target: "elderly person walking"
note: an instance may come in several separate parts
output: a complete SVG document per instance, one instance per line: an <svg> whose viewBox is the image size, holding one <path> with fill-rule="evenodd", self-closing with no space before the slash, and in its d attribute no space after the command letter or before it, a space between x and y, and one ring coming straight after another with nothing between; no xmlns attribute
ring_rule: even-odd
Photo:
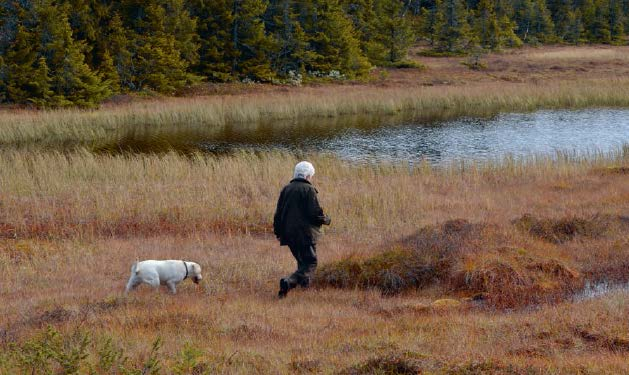
<svg viewBox="0 0 629 375"><path fill-rule="evenodd" d="M285 298L289 290L297 286L308 287L312 274L317 267L316 243L319 236L321 224L329 225L331 221L330 217L325 215L318 202L317 191L311 182L315 172L313 165L305 160L295 166L293 179L282 190L279 197L274 218L274 233L279 240L281 246L288 246L292 254L297 261L297 270L290 276L280 279L280 289L278 294L279 298Z"/></svg>

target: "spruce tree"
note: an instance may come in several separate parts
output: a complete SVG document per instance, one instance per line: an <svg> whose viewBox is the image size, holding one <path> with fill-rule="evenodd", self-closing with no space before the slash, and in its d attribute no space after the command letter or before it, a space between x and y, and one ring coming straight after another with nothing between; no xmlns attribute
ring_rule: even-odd
<svg viewBox="0 0 629 375"><path fill-rule="evenodd" d="M553 41L554 39L554 27L550 13L546 5L545 0L518 0L515 7L515 20L517 24L518 36L526 43L534 44Z"/></svg>
<svg viewBox="0 0 629 375"><path fill-rule="evenodd" d="M360 49L360 43L356 35L351 21L343 11L341 6L337 0L316 0L301 3L300 20L305 33L308 44L307 50L304 54L304 64L307 71L328 74L335 71L350 78L365 75L370 67L369 62Z"/></svg>
<svg viewBox="0 0 629 375"><path fill-rule="evenodd" d="M148 89L163 93L171 94L191 83L196 82L199 78L188 72L189 64L182 56L181 51L177 48L178 44L175 36L169 28L167 11L160 0L123 0L123 8L127 19L126 23L130 29L127 33L130 38L133 68L132 87L137 90L143 90Z"/></svg>
<svg viewBox="0 0 629 375"><path fill-rule="evenodd" d="M566 40L571 25L574 21L573 7L573 0L548 0L547 5L548 11L550 12L554 27L554 33L559 40Z"/></svg>
<svg viewBox="0 0 629 375"><path fill-rule="evenodd" d="M37 67L31 80L30 86L30 96L29 101L38 106L43 107L50 105L54 94L51 88L51 78L49 75L49 70L46 61L44 57L40 57L38 61Z"/></svg>
<svg viewBox="0 0 629 375"><path fill-rule="evenodd" d="M595 0L593 5L594 9L592 21L589 25L589 40L594 42L605 43L611 43L612 37L609 19L609 0Z"/></svg>
<svg viewBox="0 0 629 375"><path fill-rule="evenodd" d="M116 68L115 69L114 61L110 53L106 49L100 59L100 65L98 71L104 83L105 83L109 86L110 90L113 94L119 93L121 89L120 82L120 77Z"/></svg>
<svg viewBox="0 0 629 375"><path fill-rule="evenodd" d="M494 50L500 47L502 42L501 37L501 33L499 23L494 10L494 4L492 0L480 0L475 13L475 23L474 27L475 31L478 36L480 45L482 48Z"/></svg>
<svg viewBox="0 0 629 375"><path fill-rule="evenodd" d="M301 74L304 74L304 53L307 45L306 36L297 17L297 11L293 0L271 0L264 16L265 31L273 38L273 46L269 52L272 69L282 76L286 76L290 71Z"/></svg>
<svg viewBox="0 0 629 375"><path fill-rule="evenodd" d="M499 19L500 39L500 46L506 46L510 48L514 48L521 47L523 43L521 39L517 35L515 31L517 27L514 21L512 21L505 15Z"/></svg>
<svg viewBox="0 0 629 375"><path fill-rule="evenodd" d="M458 53L465 52L474 42L474 36L470 27L467 21L468 13L465 4L462 0L436 0L436 9L434 31L434 47L437 51L451 53Z"/></svg>
<svg viewBox="0 0 629 375"><path fill-rule="evenodd" d="M36 50L37 46L34 34L28 32L24 26L18 25L16 33L15 40L8 50L5 61L6 77L6 96L8 100L14 103L28 103L32 96L31 92L33 88L31 84L36 71L37 54Z"/></svg>
<svg viewBox="0 0 629 375"><path fill-rule="evenodd" d="M414 40L414 36L412 30L412 26L408 18L404 12L403 3L397 0L375 0L375 7L377 16L375 24L375 40L383 47L385 53L381 61L377 61L372 56L372 61L377 62L394 63L402 60L406 57L408 49Z"/></svg>
<svg viewBox="0 0 629 375"><path fill-rule="evenodd" d="M238 54L233 45L231 35L232 25L234 20L232 0L191 0L190 3L191 14L197 18L197 32L200 38L200 47L199 51L200 57L199 62L195 67L196 72L212 81L224 82L233 79L231 64L234 58L237 58Z"/></svg>
<svg viewBox="0 0 629 375"><path fill-rule="evenodd" d="M623 39L624 35L624 17L622 9L622 5L621 0L609 0L609 17L610 33L611 41L615 43L621 43Z"/></svg>
<svg viewBox="0 0 629 375"><path fill-rule="evenodd" d="M596 7L593 0L583 0L579 10L581 11L585 38L589 41L594 41L594 34L596 11Z"/></svg>
<svg viewBox="0 0 629 375"><path fill-rule="evenodd" d="M191 15L187 8L185 0L162 0L162 5L165 10L165 27L166 33L174 36L175 42L175 47L179 52L182 59L190 66L197 64L199 61L199 37L196 32L197 26L197 19Z"/></svg>
<svg viewBox="0 0 629 375"><path fill-rule="evenodd" d="M230 34L233 45L233 47L238 53L232 58L231 65L232 74L243 78L247 78L255 80L268 81L275 77L271 69L269 56L273 46L273 39L266 34L263 19L266 9L266 2L262 0L233 0L232 8L233 20Z"/></svg>
<svg viewBox="0 0 629 375"><path fill-rule="evenodd" d="M106 34L105 43L107 47L104 51L101 58L103 61L99 70L103 72L105 79L110 79L113 90L118 92L117 88L122 91L129 90L137 90L135 83L135 76L136 72L134 68L132 48L131 42L127 35L133 35L133 32L126 29L118 13L114 13L106 28ZM105 60L108 54L112 60L112 64L116 72L109 72L110 68ZM117 75L118 79L118 85L113 81Z"/></svg>
<svg viewBox="0 0 629 375"><path fill-rule="evenodd" d="M567 43L577 44L581 43L585 41L584 36L585 31L580 10L576 10L575 12L570 12L568 15L568 28L566 33L564 39Z"/></svg>
<svg viewBox="0 0 629 375"><path fill-rule="evenodd" d="M86 107L91 107L95 106L111 94L107 84L102 82L100 78L85 62L83 51L85 47L84 43L75 41L72 37L72 31L68 21L67 10L53 4L44 2L37 8L40 19L39 32L43 41L42 50L51 74L51 88L53 92L52 104L57 106L76 105Z"/></svg>
<svg viewBox="0 0 629 375"><path fill-rule="evenodd" d="M7 67L4 61L3 55L0 55L0 103L6 102L7 98L7 82L8 80Z"/></svg>
<svg viewBox="0 0 629 375"><path fill-rule="evenodd" d="M540 41L544 43L548 42L552 42L555 38L554 33L554 24L552 20L550 12L547 7L545 0L535 0L535 12L533 26L534 34L536 38Z"/></svg>
<svg viewBox="0 0 629 375"><path fill-rule="evenodd" d="M274 77L270 62L276 45L272 37L267 35L263 21L266 10L266 3L261 0L193 0L195 11L193 15L199 18L198 28L201 39L201 64L196 68L211 80L222 81L247 78L252 80L269 81Z"/></svg>

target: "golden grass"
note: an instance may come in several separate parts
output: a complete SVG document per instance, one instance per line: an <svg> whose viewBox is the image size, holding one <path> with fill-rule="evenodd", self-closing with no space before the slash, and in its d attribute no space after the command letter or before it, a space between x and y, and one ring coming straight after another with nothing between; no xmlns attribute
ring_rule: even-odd
<svg viewBox="0 0 629 375"><path fill-rule="evenodd" d="M600 62L601 61L629 61L629 50L612 47L585 47L577 49L573 48L553 50L532 51L524 54L526 59L535 60L547 60L567 62L590 61Z"/></svg>
<svg viewBox="0 0 629 375"><path fill-rule="evenodd" d="M85 146L96 146L109 143L131 134L137 137L148 137L152 134L196 132L211 135L229 126L235 126L239 129L256 128L265 123L274 122L274 126L293 126L296 122L283 120L324 119L352 115L377 115L398 116L420 120L447 119L462 116L488 116L503 112L517 112L548 108L629 107L629 78L608 78L607 79L518 83L500 82L458 86L381 88L373 86L335 86L328 88L303 88L290 94L276 93L213 97L176 98L141 101L89 110L68 109L47 111L7 110L0 112L0 145L70 145L79 143Z"/></svg>
<svg viewBox="0 0 629 375"><path fill-rule="evenodd" d="M2 224L20 234L58 237L85 234L119 234L164 230L193 232L199 230L269 231L277 193L290 176L290 172L297 159L293 155L279 153L261 154L244 153L218 158L201 154L182 156L175 153L160 155L97 155L86 152L73 153L12 151L0 151L0 189L5 197ZM455 164L441 169L420 163L409 170L409 165L389 164L356 166L331 157L312 156L320 175L316 177L327 209L340 220L330 230L352 233L378 231L380 236L386 233L407 233L421 226L458 217L474 221L492 219L510 220L523 214L539 184L552 185L548 192L554 200L551 212L578 212L583 203L559 199L567 192L577 188L579 182L591 178L585 167L602 169L624 163L627 149L605 154L595 154L572 162L570 155L558 155L555 162L549 157L522 160L506 159L502 162ZM615 214L623 213L610 191L607 201L597 202L597 196L585 196L599 211L604 208ZM522 193L514 197L500 183L505 180L511 181ZM601 172L611 178L625 178L624 174ZM387 222L390 218L400 222L393 228ZM554 184L547 182L548 176L553 176ZM488 194L477 194L481 188ZM600 188L617 189L612 185Z"/></svg>
<svg viewBox="0 0 629 375"><path fill-rule="evenodd" d="M93 342L88 346L89 361L97 361L99 346L107 336L123 349L131 364L141 368L157 335L165 341L158 356L168 374L180 359L185 342L200 352L197 370L209 373L237 373L356 372L397 363L438 373L623 373L628 371L625 346L629 333L627 322L629 295L622 291L592 300L563 302L510 312L468 302L447 309L427 308L431 301L446 297L460 299L461 294L445 285L436 285L387 298L375 290L322 288L291 293L285 301L276 300L277 279L293 270L294 262L287 249L279 248L269 229L278 190L288 181L296 157L283 154L240 154L230 157L182 156L177 154L120 156L0 150L1 237L0 248L0 347L8 350L10 342L22 343L50 324L69 338L77 330L88 330ZM426 225L434 226L454 218L463 218L491 229L473 245L486 250L460 259L461 270L480 270L486 262L504 259L495 249L516 244L532 259L552 260L568 266L585 279L604 274L615 275L618 282L628 279L629 241L625 232L613 228L599 237L577 236L561 242L550 241L520 229L510 222L528 212L538 218L591 217L597 215L626 216L629 211L628 156L626 150L579 160L561 158L447 167L438 169L422 165L410 171L407 165L356 166L318 155L311 156L318 172L315 180L323 206L334 218L318 251L322 266L351 256L368 257L381 253ZM176 297L142 288L127 298L121 297L131 263L137 258L183 258L197 260L204 268L205 283L199 287L183 282ZM11 360L7 361L0 354L0 373L15 373Z"/></svg>

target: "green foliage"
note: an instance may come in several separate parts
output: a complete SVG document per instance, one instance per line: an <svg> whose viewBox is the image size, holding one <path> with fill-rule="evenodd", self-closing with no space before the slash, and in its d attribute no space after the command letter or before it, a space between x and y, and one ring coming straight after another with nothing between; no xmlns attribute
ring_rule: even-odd
<svg viewBox="0 0 629 375"><path fill-rule="evenodd" d="M376 12L378 16L376 27L378 31L376 40L384 47L385 54L381 60L391 63L399 62L406 58L406 53L408 49L415 40L413 33L411 22L404 12L403 3L398 1L384 0L376 0Z"/></svg>
<svg viewBox="0 0 629 375"><path fill-rule="evenodd" d="M456 53L460 53L466 50L471 46L476 43L476 35L474 35L468 21L468 12L464 0L437 0L433 34L433 41L435 50L439 52Z"/></svg>
<svg viewBox="0 0 629 375"><path fill-rule="evenodd" d="M307 49L304 53L304 67L307 72L322 73L337 71L343 75L351 78L364 75L368 72L370 65L360 48L360 43L357 37L351 21L344 12L338 0L315 0L310 2L301 4L300 14L304 15L300 19L307 41Z"/></svg>
<svg viewBox="0 0 629 375"><path fill-rule="evenodd" d="M179 356L175 363L172 367L172 373L176 375L185 375L194 373L194 370L198 368L200 365L199 359L202 357L203 353L202 351L196 348L190 343L185 343L183 349L180 351Z"/></svg>
<svg viewBox="0 0 629 375"><path fill-rule="evenodd" d="M182 349L179 357L171 368L163 368L161 349L162 342L159 337L154 341L146 358L134 364L125 354L124 349L109 337L94 338L87 332L79 330L66 334L61 333L51 326L46 330L19 344L12 344L0 350L0 374L68 374L95 374L156 375L164 373L183 374L189 374L198 364L198 360L203 353L188 344Z"/></svg>
<svg viewBox="0 0 629 375"><path fill-rule="evenodd" d="M87 350L90 340L87 334L81 332L77 332L72 335L65 337L50 327L43 334L26 342L18 348L14 348L11 354L13 355L12 361L17 369L21 369L24 373L41 374L61 373L66 374L78 374L83 368L83 363L88 356Z"/></svg>
<svg viewBox="0 0 629 375"><path fill-rule="evenodd" d="M502 43L500 36L501 32L498 20L494 10L495 6L492 0L480 0L476 10L475 23L474 27L479 39L480 44L483 48L492 49L496 49L500 47Z"/></svg>
<svg viewBox="0 0 629 375"><path fill-rule="evenodd" d="M189 63L182 57L182 53L178 48L183 42L178 42L174 30L170 29L168 23L172 10L167 10L160 0L143 1L131 0L123 0L123 5L133 10L126 21L131 27L130 36L133 68L132 81L132 87L137 90L151 89L159 92L172 94L187 85L196 81L198 77L188 72ZM169 0L167 3L172 7L176 6L178 2ZM186 12L179 9L179 18Z"/></svg>
<svg viewBox="0 0 629 375"><path fill-rule="evenodd" d="M626 43L629 24L629 0L458 0L412 1L398 0L168 0L24 0L0 2L0 102L43 107L73 106L94 107L111 94L145 90L174 95L185 87L203 80L223 82L237 80L288 83L312 80L331 80L364 77L373 65L392 66L404 65L411 43L423 39L430 43L431 49L423 54L445 56L468 54L477 47L490 50L556 42L577 44L587 42L621 44Z"/></svg>
<svg viewBox="0 0 629 375"><path fill-rule="evenodd" d="M19 103L26 103L31 99L37 100L42 99L31 93L35 89L32 79L35 74L37 58L36 46L33 33L29 33L22 25L18 26L15 40L8 52L4 61L6 74L6 97L11 101Z"/></svg>

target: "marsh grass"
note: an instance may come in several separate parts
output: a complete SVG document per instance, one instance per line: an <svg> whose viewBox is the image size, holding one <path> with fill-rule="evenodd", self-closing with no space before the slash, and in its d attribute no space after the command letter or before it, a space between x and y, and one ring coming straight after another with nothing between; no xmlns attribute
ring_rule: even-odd
<svg viewBox="0 0 629 375"><path fill-rule="evenodd" d="M526 59L534 60L566 62L593 61L620 61L624 62L629 61L629 50L625 49L620 49L612 47L589 47L589 48L537 51L529 52L524 54Z"/></svg>
<svg viewBox="0 0 629 375"><path fill-rule="evenodd" d="M240 153L220 158L197 153L185 156L175 153L159 155L99 155L83 151L76 153L13 151L0 151L0 187L3 193L4 210L0 215L0 234L6 238L67 238L96 235L103 236L123 236L187 233L206 231L225 233L272 233L270 220L279 189L289 180L296 156L284 153ZM582 173L587 169L601 170L626 164L627 154L625 149L605 154L577 155L565 154L525 159L506 158L492 163L454 163L445 167L433 167L423 162L412 167L402 164L353 165L328 156L316 156L312 158L321 174L317 179L327 209L341 220L330 230L358 233L371 229L399 233L418 229L412 226L427 222L432 215L447 220L464 207L472 217L484 217L483 211L471 212L475 204L492 204L476 194L476 189L496 190L501 181L520 181L528 186L544 183L546 178L590 178ZM383 218L401 223L397 228L385 225ZM457 200L462 196L470 197L470 203ZM520 216L526 212L512 212Z"/></svg>
<svg viewBox="0 0 629 375"><path fill-rule="evenodd" d="M629 334L625 323L629 305L626 293L616 293L589 300L537 298L568 290L574 280L627 279L629 244L621 224L611 226L599 236L576 235L562 242L548 241L511 223L527 213L541 220L627 216L629 189L623 169L629 165L627 147L608 154L575 155L571 153L525 159L508 158L490 163L456 163L442 167L401 164L354 165L324 155L308 155L318 169L314 181L323 207L334 218L317 249L322 270L348 258L362 264L372 258L376 277L381 264L395 272L394 259L386 256L386 251L419 251L425 264L437 264L434 273L437 283L423 283L384 296L373 284L320 288L292 291L287 300L277 302L277 279L296 267L287 249L279 247L269 228L279 189L289 181L297 156L283 153L239 153L219 158L201 154L120 155L68 152L0 150L0 372L11 374L32 369L15 357L28 342L39 346L50 324L59 334L63 354L87 354L80 371L113 362L130 371L142 372L151 357L158 359L162 374L179 372L218 373L372 372L394 368L450 373L500 372L511 373L625 373L629 371L623 344ZM131 264L137 259L183 259L197 260L204 267L204 284L181 283L176 296L142 287L129 297L122 295ZM441 309L424 308L436 299L455 298L462 303ZM83 349L75 333L89 331L89 344ZM483 294L480 307L464 299ZM157 356L150 354L158 336L162 341ZM49 368L59 369L57 360L48 356ZM522 307L512 301L544 303ZM455 235L468 227L467 236ZM515 285L516 293L503 293ZM509 313L493 305L512 308Z"/></svg>
<svg viewBox="0 0 629 375"><path fill-rule="evenodd" d="M502 112L525 112L540 109L597 107L629 107L629 81L624 78L538 83L481 83L467 86L411 87L382 88L376 87L357 87L305 88L290 94L267 93L221 97L200 97L151 100L108 106L98 110L76 110L70 109L47 111L17 110L4 110L0 112L0 145L25 147L34 146L78 146L98 148L115 143L124 138L148 139L179 134L202 134L207 137L231 129L258 129L269 123L291 130L298 120L326 119L358 115L367 116L400 116L405 119L428 121L449 119L462 116L487 117Z"/></svg>

